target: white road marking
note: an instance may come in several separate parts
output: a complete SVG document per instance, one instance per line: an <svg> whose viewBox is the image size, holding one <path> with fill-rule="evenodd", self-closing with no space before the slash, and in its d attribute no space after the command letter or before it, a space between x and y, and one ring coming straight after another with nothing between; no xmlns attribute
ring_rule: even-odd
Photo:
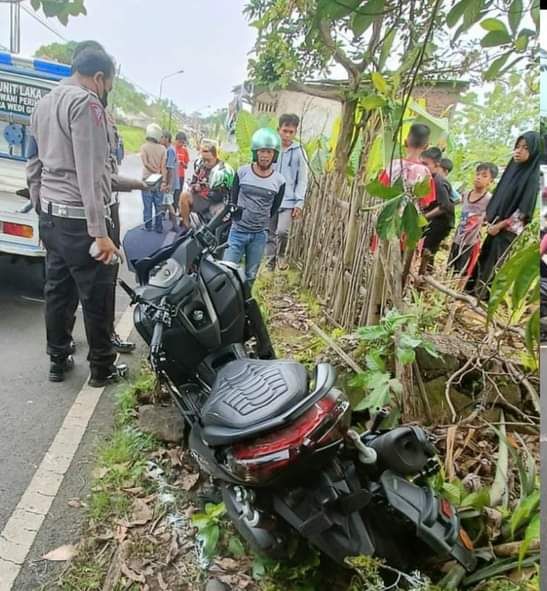
<svg viewBox="0 0 547 591"><path fill-rule="evenodd" d="M45 299L41 298L35 298L27 296L20 296L21 299L25 301L30 301L28 302L43 304L45 303Z"/></svg>
<svg viewBox="0 0 547 591"><path fill-rule="evenodd" d="M61 427L24 493L0 535L0 591L10 591L24 563L34 541L48 513L74 457L104 389L91 388L86 383L78 394ZM133 327L133 308L128 307L117 324L116 331L123 340L128 339Z"/></svg>

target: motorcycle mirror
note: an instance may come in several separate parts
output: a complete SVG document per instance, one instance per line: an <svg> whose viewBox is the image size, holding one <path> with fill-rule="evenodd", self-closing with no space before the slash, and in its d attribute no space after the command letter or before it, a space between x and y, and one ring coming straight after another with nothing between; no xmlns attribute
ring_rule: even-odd
<svg viewBox="0 0 547 591"><path fill-rule="evenodd" d="M28 188L23 188L25 189L20 189L15 191L15 193L19 196L29 199L30 199L30 192Z"/></svg>
<svg viewBox="0 0 547 591"><path fill-rule="evenodd" d="M118 282L120 286L129 296L131 300L131 304L136 302L136 293L124 280L120 279Z"/></svg>

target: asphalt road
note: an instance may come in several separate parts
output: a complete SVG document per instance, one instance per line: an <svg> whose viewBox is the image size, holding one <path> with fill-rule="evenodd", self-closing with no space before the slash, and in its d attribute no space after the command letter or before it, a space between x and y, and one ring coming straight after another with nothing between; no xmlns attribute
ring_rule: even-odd
<svg viewBox="0 0 547 591"><path fill-rule="evenodd" d="M55 436L74 400L88 377L87 348L80 308L74 334L77 348L75 369L63 384L51 384L47 379L49 360L45 352L44 306L41 287L41 272L38 265L30 265L22 259L13 263L6 257L0 257L0 447L0 532L5 525ZM121 207L122 231L141 223L142 203L140 193L121 194ZM122 173L126 176L140 176L140 166L138 156L129 156L122 167ZM128 305L128 300L124 293L118 290L117 314L118 318ZM122 269L122 276L132 283L132 275Z"/></svg>

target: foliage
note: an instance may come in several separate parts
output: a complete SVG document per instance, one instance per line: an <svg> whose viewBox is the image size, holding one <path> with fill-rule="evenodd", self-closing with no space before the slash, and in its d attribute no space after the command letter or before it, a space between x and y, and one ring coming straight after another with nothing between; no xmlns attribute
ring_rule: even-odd
<svg viewBox="0 0 547 591"><path fill-rule="evenodd" d="M121 110L126 114L136 114L143 113L152 115L151 108L149 102L149 97L145 94L137 89L131 82L120 76L115 79L112 92L109 98L110 103L113 107Z"/></svg>
<svg viewBox="0 0 547 591"><path fill-rule="evenodd" d="M485 32L480 42L482 48L500 47L503 52L490 61L490 65L484 72L484 80L492 80L511 71L517 63L525 60L531 66L536 58L538 46L539 28L539 13L540 5L539 0L533 0L531 4L531 14L535 29L533 30L523 26L523 20L527 10L522 0L511 0L500 4L486 0L460 0L453 5L446 18L447 25L452 28L457 28L454 34L454 40L479 22Z"/></svg>
<svg viewBox="0 0 547 591"><path fill-rule="evenodd" d="M118 131L123 140L126 154L135 153L139 151L145 140L145 130L141 128L133 127L121 124L117 124Z"/></svg>
<svg viewBox="0 0 547 591"><path fill-rule="evenodd" d="M381 239L388 240L405 237L404 245L406 249L413 249L421 237L423 228L427 225L427 221L417 208L416 201L428 194L431 189L429 177L413 186L404 187L401 177L391 186L384 185L379 177L366 186L367 193L372 196L387 201L379 213L376 224L377 233Z"/></svg>
<svg viewBox="0 0 547 591"><path fill-rule="evenodd" d="M393 370L390 364L395 357L403 365L412 364L415 360L416 348L424 348L431 356L439 357L432 343L422 337L418 328L418 320L416 314L401 314L395 309L391 309L381 320L380 324L358 328L357 334L365 349L365 355L366 371L356 375L349 384L353 387L363 388L364 394L363 398L354 408L358 411L369 409L373 412L377 412L386 405L400 406L399 399L402 393L402 385L400 381L393 377Z"/></svg>
<svg viewBox="0 0 547 591"><path fill-rule="evenodd" d="M313 591L319 587L322 581L320 569L320 556L317 550L303 546L291 562L279 562L259 555L255 556L252 567L253 577L261 583L260 588L264 591Z"/></svg>
<svg viewBox="0 0 547 591"><path fill-rule="evenodd" d="M74 40L66 43L59 43L55 42L50 44L40 46L36 51L34 56L69 65L72 63L72 57L77 44Z"/></svg>
<svg viewBox="0 0 547 591"><path fill-rule="evenodd" d="M114 82L113 89L109 98L111 108L118 113L122 121L125 116L143 114L149 117L151 121L156 121L162 126L167 128L170 120L175 128L178 122L182 121L185 117L175 104L165 99L154 99L146 93L139 90L136 85L122 76L117 74ZM35 57L39 57L70 65L72 61L73 52L78 42L71 41L66 43L52 43L39 47L35 53ZM204 127L209 129L211 121L204 119ZM222 117L222 113L216 113L217 118ZM215 118L215 126L219 125Z"/></svg>
<svg viewBox="0 0 547 591"><path fill-rule="evenodd" d="M539 97L536 76L530 74L524 79L516 73L508 76L506 81L498 82L480 99L475 92L468 93L460 99L461 104L456 111L451 122L449 156L455 165L450 177L451 183L470 188L476 165L484 161L492 162L500 167L505 166L511 156L514 139L523 131L536 128L539 114Z"/></svg>
<svg viewBox="0 0 547 591"><path fill-rule="evenodd" d="M397 97L406 96L411 83L463 77L476 80L484 78L492 80L511 71L519 61L531 68L535 65L538 43L539 19L539 4L534 0L533 14L535 30L522 26L525 11L522 0L511 0L502 7L491 0L426 0L402 2L395 0L349 0L345 2L322 0L302 0L295 2L284 0L248 0L244 13L258 32L253 58L249 62L249 75L258 85L285 87L292 83L329 76L334 64L346 71L344 80L327 80L318 96L329 96L343 101L343 121L336 150L336 170L345 172L360 130L365 128L370 113L377 109L390 108L386 98L392 94ZM471 27L479 22L482 26L483 35L471 34ZM403 120L400 116L391 130L394 138ZM359 100L364 113L357 117ZM446 32L452 28L451 38Z"/></svg>
<svg viewBox="0 0 547 591"><path fill-rule="evenodd" d="M428 578L421 573L417 571L410 573L406 573L389 566L385 561L371 557L363 555L346 559L346 563L354 570L356 574L348 591L382 591L407 589L411 591L441 591L434 586ZM386 583L381 573L382 571L390 576L390 579L395 579L395 582Z"/></svg>
<svg viewBox="0 0 547 591"><path fill-rule="evenodd" d="M226 514L226 509L224 503L216 504L208 503L205 507L205 511L201 513L197 513L192 516L192 525L198 529L197 539L201 549L202 555L207 561L214 557L220 539L221 529L220 525L221 519Z"/></svg>
<svg viewBox="0 0 547 591"><path fill-rule="evenodd" d="M539 343L539 272L539 251L537 243L538 223L536 219L533 223L529 224L513 245L509 257L502 265L496 274L490 290L490 297L488 305L488 317L491 321L502 307L509 310L511 321L519 321L526 310L530 312L526 325L526 345L530 353L534 353Z"/></svg>
<svg viewBox="0 0 547 591"><path fill-rule="evenodd" d="M539 483L536 462L522 438L517 434L512 434L521 444L517 447L515 440L510 441L498 428L491 428L498 435L500 447L504 442L517 475L515 489L519 490L518 498L514 498L507 508L499 507L494 511L491 500L499 495L492 492L496 484L476 490L469 490L464 482L456 477L448 483L442 470L430 479L430 486L457 508L464 528L471 536L476 548L512 542L521 542L518 557L500 559L489 553L479 555L490 563L470 575L464 582L465 587L502 577L510 571L535 564L538 559L537 555L529 551L530 543L539 541L540 501ZM499 586L491 589L524 589L524 587L507 587ZM509 471L505 467L505 479L510 478ZM508 580L500 578L500 583Z"/></svg>
<svg viewBox="0 0 547 591"><path fill-rule="evenodd" d="M84 5L84 0L31 0L31 6L36 11L42 9L46 17L51 18L57 18L62 24L66 26L70 17L76 17L80 15L84 15L88 14Z"/></svg>

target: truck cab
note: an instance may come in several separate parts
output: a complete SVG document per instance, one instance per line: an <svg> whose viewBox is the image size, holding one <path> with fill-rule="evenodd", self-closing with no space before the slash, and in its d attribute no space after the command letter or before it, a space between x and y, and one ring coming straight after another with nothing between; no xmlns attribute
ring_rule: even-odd
<svg viewBox="0 0 547 591"><path fill-rule="evenodd" d="M40 59L26 58L9 53L0 52L0 255L10 255L14 257L25 257L30 261L44 262L45 252L38 235L38 217L25 193L27 186L25 170L26 154L30 116L37 102L64 78L70 76L71 72L70 66Z"/></svg>

